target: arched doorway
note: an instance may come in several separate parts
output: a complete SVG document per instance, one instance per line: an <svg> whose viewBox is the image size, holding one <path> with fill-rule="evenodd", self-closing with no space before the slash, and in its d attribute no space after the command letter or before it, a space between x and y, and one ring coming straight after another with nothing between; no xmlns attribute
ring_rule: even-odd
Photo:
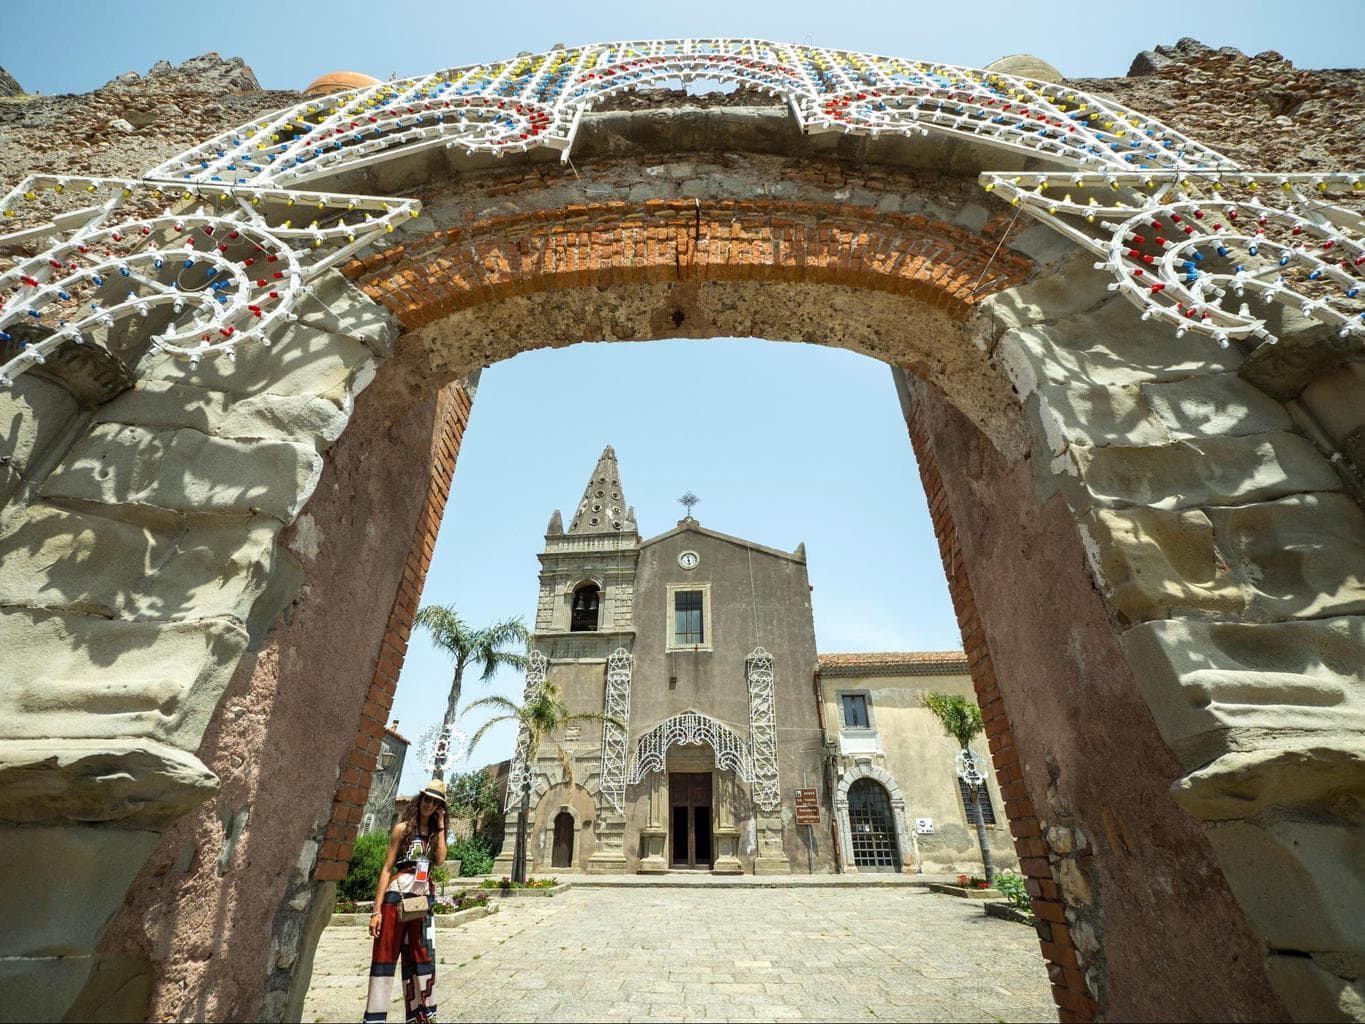
<svg viewBox="0 0 1365 1024"><path fill-rule="evenodd" d="M901 867L895 822L888 793L885 788L872 778L864 777L855 781L848 791L848 812L854 863L860 871L899 871Z"/></svg>
<svg viewBox="0 0 1365 1024"><path fill-rule="evenodd" d="M555 819L554 824L551 866L566 868L571 867L573 862L575 822L572 814L567 810L561 810Z"/></svg>
<svg viewBox="0 0 1365 1024"><path fill-rule="evenodd" d="M271 353L245 348L236 370L148 364L144 389L112 401L43 490L26 530L89 531L106 572L7 600L9 639L16 649L45 650L73 679L109 669L85 653L119 651L119 697L133 712L108 716L108 687L93 687L41 735L78 737L70 756L86 757L90 721L144 722L147 734L108 753L137 770L98 776L147 786L100 813L103 861L144 875L98 886L110 912L125 887L131 895L109 940L141 955L139 900L172 902L191 881L216 900L234 883L255 899L237 945L257 961L272 920L301 925L283 907L309 907L310 886L282 891L301 843L322 885L342 877L418 595L469 407L463 389L432 390L511 354L529 334L555 341L717 334L812 338L854 346L912 372L907 418L921 461L1012 827L1036 898L1069 923L1092 965L1082 976L1067 927L1040 926L1066 1008L1077 1014L1160 1015L1163 992L1218 1007L1267 1004L1266 971L1285 994L1316 984L1352 934L1349 906L1314 887L1311 857L1339 861L1336 827L1320 830L1311 856L1281 832L1281 816L1340 821L1331 771L1353 713L1321 700L1322 687L1354 685L1361 641L1348 558L1310 584L1258 586L1279 552L1254 549L1262 517L1296 525L1315 549L1361 532L1329 464L1238 376L1242 353L1134 323L1084 259L1044 272L1015 262L1009 215L958 209L970 231L908 211L915 183L881 177L843 186L857 161L952 171L964 186L981 169L970 122L954 123L963 149L918 148L878 111L869 143L829 148L829 135L790 133L782 112L726 128L716 113L700 148L746 151L737 140L763 121L763 152L779 151L802 199L757 203L778 169L754 162L764 188L728 188L738 172L729 166L705 202L652 192L585 134L573 154L615 199L590 205L550 184L533 220L572 226L563 237L515 215L481 226L473 220L479 182L462 176L441 229L351 268L392 319L331 279ZM145 557L106 557L144 541L114 516L146 508L236 519L261 515L248 534L204 537L202 550L261 569L225 598L187 564L133 604L119 572ZM288 842L265 842L257 823L286 821L296 792L273 784L297 766L269 760L282 731L348 736L340 720L320 729L303 675L355 684L331 713L362 722L351 747L312 748L311 801L335 782L333 820L300 816ZM282 612L305 579L314 596L364 589L378 596L337 640L317 623L328 615L316 600ZM46 815L90 841L88 790L56 776ZM193 655L194 700L180 705L148 666ZM400 479L402 451L431 457L430 492ZM149 405L168 390L200 389L193 414ZM92 473L115 445L145 473ZM1135 954L1158 936L1167 947L1157 982ZM815 127L846 123L849 98L831 94ZM34 954L31 991L47 991L44 973L73 966ZM604 128L618 154L659 135ZM215 881L233 857L258 869L250 883ZM259 723L236 714L244 690L273 708ZM932 343L915 346L881 327L881 313ZM1151 879L1175 879L1177 898L1151 905ZM157 982L159 993L209 991L198 978ZM284 423L261 413L281 395L299 400ZM934 209L949 194L932 181L913 210ZM1214 540L1247 552L1247 566L1229 567ZM255 1016L260 995L241 984L241 1016ZM1222 421L1199 413L1209 400L1239 410ZM1267 900L1268 868L1279 888L1306 898ZM189 443L224 453L218 460L183 457ZM1129 769L1119 782L1087 767L1116 763ZM185 812L221 786L216 807L205 804L192 823ZM184 817L149 853L151 832ZM1119 728L1073 728L1096 714ZM184 465L221 474L203 487ZM69 761L21 750L63 773ZM190 933L203 927L184 915L166 915ZM181 453L155 464L138 449ZM406 331L398 358L388 360L399 325ZM73 519L98 506L109 521ZM320 671L313 650L341 662ZM259 867L273 845L278 871Z"/></svg>

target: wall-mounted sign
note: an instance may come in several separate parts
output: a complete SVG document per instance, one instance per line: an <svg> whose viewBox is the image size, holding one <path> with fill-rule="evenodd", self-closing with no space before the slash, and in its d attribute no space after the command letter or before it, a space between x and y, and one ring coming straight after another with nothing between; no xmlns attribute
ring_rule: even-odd
<svg viewBox="0 0 1365 1024"><path fill-rule="evenodd" d="M915 830L917 834L928 835L935 833L935 826L932 818L921 817L915 819Z"/></svg>
<svg viewBox="0 0 1365 1024"><path fill-rule="evenodd" d="M820 825L821 818L817 790L813 788L795 789L796 798L795 803L795 820L797 824L812 825Z"/></svg>

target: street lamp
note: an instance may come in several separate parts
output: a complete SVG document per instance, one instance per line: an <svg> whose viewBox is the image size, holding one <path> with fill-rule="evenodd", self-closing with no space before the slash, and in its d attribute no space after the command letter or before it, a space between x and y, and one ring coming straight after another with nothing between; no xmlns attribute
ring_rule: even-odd
<svg viewBox="0 0 1365 1024"><path fill-rule="evenodd" d="M985 783L985 777L982 771L983 764L964 746L957 754L955 762L956 773L968 789L971 798L979 844L981 850L985 875L987 884L994 884L994 867L985 833L984 818L980 800L980 787Z"/></svg>
<svg viewBox="0 0 1365 1024"><path fill-rule="evenodd" d="M526 851L529 805L532 783L529 764L523 772L521 801L518 815L517 830L512 871L512 881L524 884L527 880L527 849Z"/></svg>

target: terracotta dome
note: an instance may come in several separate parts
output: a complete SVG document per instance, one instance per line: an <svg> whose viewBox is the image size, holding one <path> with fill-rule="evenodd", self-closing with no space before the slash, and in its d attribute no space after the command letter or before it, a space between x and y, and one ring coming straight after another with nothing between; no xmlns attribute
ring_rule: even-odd
<svg viewBox="0 0 1365 1024"><path fill-rule="evenodd" d="M349 71L339 71L326 74L316 79L304 89L304 95L309 96L323 95L334 92L362 88L378 84L380 80L362 73Z"/></svg>
<svg viewBox="0 0 1365 1024"><path fill-rule="evenodd" d="M1064 80L1061 72L1041 58L1028 54L1018 54L1003 57L987 65L985 70L1031 80L1058 84Z"/></svg>

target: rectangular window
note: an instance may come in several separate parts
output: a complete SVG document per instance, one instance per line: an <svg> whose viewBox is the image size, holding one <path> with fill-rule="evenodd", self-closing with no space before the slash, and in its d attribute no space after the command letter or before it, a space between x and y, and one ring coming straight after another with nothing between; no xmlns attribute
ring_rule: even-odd
<svg viewBox="0 0 1365 1024"><path fill-rule="evenodd" d="M674 647L691 646L705 643L703 615L703 593L698 590L679 590L674 592Z"/></svg>
<svg viewBox="0 0 1365 1024"><path fill-rule="evenodd" d="M844 726L848 728L869 728L869 721L866 695L860 694L841 694L843 709Z"/></svg>
<svg viewBox="0 0 1365 1024"><path fill-rule="evenodd" d="M996 820L988 788L983 782L978 788L983 823L987 825L996 825ZM975 814L973 809L970 790L966 782L959 777L958 782L968 823L974 827L976 821Z"/></svg>

